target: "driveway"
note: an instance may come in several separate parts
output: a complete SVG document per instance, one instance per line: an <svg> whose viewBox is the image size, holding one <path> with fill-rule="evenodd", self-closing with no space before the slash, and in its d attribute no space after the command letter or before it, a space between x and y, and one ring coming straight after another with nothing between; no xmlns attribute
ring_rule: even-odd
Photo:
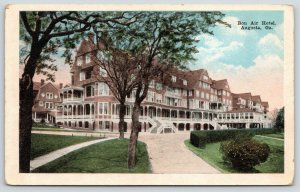
<svg viewBox="0 0 300 192"><path fill-rule="evenodd" d="M145 142L147 145L148 151L153 173L200 173L204 174L207 173L221 173L211 166L199 157L192 152L184 145L184 141L189 138L190 132L184 132L186 133L164 134L139 134L139 140Z"/></svg>

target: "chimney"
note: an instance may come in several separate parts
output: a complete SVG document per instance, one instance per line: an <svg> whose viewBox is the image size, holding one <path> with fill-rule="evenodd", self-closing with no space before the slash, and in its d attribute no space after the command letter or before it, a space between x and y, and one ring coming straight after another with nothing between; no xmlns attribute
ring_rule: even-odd
<svg viewBox="0 0 300 192"><path fill-rule="evenodd" d="M88 35L88 40L93 43L94 43L94 33L93 32L89 32Z"/></svg>
<svg viewBox="0 0 300 192"><path fill-rule="evenodd" d="M41 85L44 85L45 81L44 79L41 79Z"/></svg>
<svg viewBox="0 0 300 192"><path fill-rule="evenodd" d="M60 83L59 86L60 89L64 88L63 87L63 83Z"/></svg>

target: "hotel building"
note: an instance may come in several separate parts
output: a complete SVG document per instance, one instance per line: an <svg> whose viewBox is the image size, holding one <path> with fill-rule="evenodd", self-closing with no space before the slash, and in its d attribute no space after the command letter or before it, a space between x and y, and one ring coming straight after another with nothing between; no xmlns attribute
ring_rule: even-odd
<svg viewBox="0 0 300 192"><path fill-rule="evenodd" d="M209 75L207 70L203 69L188 71L182 71L173 69L168 71L164 77L163 81L152 81L146 98L142 103L140 120L141 124L140 131L154 133L161 133L196 130L207 130L235 128L267 128L271 126L271 123L267 116L268 108L268 103L261 100L260 96L249 93L232 93L229 85L227 79L217 80L213 80ZM74 129L98 130L118 132L119 103L105 83L98 80L94 75L93 71L98 71L101 75L106 76L105 72L100 70L98 66L93 62L93 58L98 54L91 36L88 40L83 39L77 50L74 64L71 68L71 84L60 89L60 93L62 101L57 107L55 119L57 124ZM126 98L126 113L125 120L127 125L125 131L130 131L131 125L131 114L134 101L134 92Z"/></svg>

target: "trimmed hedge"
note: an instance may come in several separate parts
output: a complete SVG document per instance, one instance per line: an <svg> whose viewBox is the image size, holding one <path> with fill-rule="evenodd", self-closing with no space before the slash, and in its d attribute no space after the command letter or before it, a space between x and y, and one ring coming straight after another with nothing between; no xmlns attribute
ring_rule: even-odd
<svg viewBox="0 0 300 192"><path fill-rule="evenodd" d="M275 133L278 131L276 129L270 128L260 128L256 129L235 129L219 130L199 131L192 131L190 135L190 143L196 147L200 147L203 148L208 143L218 142L223 141L230 139L234 139L237 135L242 134L246 134L251 137L255 135L270 134Z"/></svg>

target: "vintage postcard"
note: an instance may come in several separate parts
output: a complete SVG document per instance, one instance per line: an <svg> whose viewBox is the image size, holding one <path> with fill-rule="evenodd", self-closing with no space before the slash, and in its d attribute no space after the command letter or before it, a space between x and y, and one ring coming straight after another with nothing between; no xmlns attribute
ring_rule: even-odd
<svg viewBox="0 0 300 192"><path fill-rule="evenodd" d="M292 185L294 176L294 24L293 7L288 5L133 5L89 5L22 4L6 6L5 29L5 170L6 183L10 185Z"/></svg>

